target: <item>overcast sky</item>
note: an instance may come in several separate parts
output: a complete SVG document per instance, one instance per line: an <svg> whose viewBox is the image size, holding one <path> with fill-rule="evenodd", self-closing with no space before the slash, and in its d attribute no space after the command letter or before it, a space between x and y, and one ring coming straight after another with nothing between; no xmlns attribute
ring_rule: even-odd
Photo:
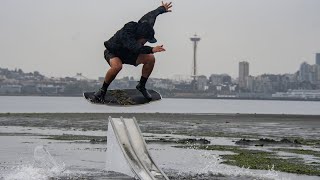
<svg viewBox="0 0 320 180"><path fill-rule="evenodd" d="M320 52L320 0L177 0L173 0L173 12L158 16L155 27L158 44L163 44L168 51L156 54L157 62L152 77L167 78L176 74L191 75L192 69L192 44L189 38L196 33L202 38L199 44L198 55L198 72L205 75L227 73L234 77L238 76L238 61L248 61L250 65L250 75L257 75L267 73L292 73L298 70L301 63L305 61L311 64L315 64L315 53ZM27 72L40 71L43 75L59 77L74 76L78 71L90 78L95 78L103 76L109 67L103 57L104 48L103 43L127 22L136 21L146 13L158 7L162 1L154 0L16 0L0 0L0 67L9 69L20 68ZM139 78L141 67L125 66L118 77L130 75Z"/></svg>

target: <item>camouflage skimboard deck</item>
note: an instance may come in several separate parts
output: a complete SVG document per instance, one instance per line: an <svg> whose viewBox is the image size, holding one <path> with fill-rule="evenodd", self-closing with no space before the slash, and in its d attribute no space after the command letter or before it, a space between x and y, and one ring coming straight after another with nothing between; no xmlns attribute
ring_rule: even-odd
<svg viewBox="0 0 320 180"><path fill-rule="evenodd" d="M148 91L152 96L152 100L150 101L145 98L141 93L141 92L136 89L123 89L119 90L108 90L105 96L105 101L104 103L100 102L97 102L93 101L94 97L94 95L93 97L94 92L84 92L83 95L89 102L96 104L101 104L113 106L122 106L135 105L139 105L148 103L160 100L162 99L161 95L157 92L153 90L148 90Z"/></svg>

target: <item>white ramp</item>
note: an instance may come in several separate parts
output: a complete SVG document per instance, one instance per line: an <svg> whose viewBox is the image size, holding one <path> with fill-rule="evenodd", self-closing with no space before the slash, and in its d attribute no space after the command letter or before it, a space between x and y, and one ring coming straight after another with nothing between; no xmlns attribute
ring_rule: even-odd
<svg viewBox="0 0 320 180"><path fill-rule="evenodd" d="M137 179L146 180L168 180L168 178L156 164L152 158L147 148L140 129L134 117L129 119L122 118L113 118L109 117L108 131L107 138L107 170L126 174Z"/></svg>

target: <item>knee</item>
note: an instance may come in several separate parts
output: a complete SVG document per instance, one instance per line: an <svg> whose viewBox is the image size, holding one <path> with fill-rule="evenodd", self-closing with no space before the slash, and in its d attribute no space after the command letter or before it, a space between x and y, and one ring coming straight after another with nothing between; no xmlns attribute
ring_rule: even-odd
<svg viewBox="0 0 320 180"><path fill-rule="evenodd" d="M147 63L151 64L155 64L155 56L153 54L149 54L147 57Z"/></svg>
<svg viewBox="0 0 320 180"><path fill-rule="evenodd" d="M116 64L118 65L114 65L111 67L114 71L118 72L122 70L122 64Z"/></svg>

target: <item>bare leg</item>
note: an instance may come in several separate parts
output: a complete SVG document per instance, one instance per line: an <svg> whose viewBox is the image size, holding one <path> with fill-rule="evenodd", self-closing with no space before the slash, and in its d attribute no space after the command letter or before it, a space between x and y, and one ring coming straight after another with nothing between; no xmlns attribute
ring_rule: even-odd
<svg viewBox="0 0 320 180"><path fill-rule="evenodd" d="M155 58L153 54L140 54L137 61L137 65L139 64L143 64L142 72L142 76L146 78L150 78L149 77L153 70L155 63Z"/></svg>
<svg viewBox="0 0 320 180"><path fill-rule="evenodd" d="M98 102L104 102L104 98L108 88L110 84L115 78L120 71L121 71L122 67L122 61L117 57L113 57L115 58L110 59L110 67L111 67L107 72L105 76L105 81L104 79L103 85L101 89L94 93L94 97L93 101Z"/></svg>
<svg viewBox="0 0 320 180"><path fill-rule="evenodd" d="M108 84L109 84L116 78L117 74L121 71L122 67L122 61L117 57L113 57L115 58L110 59L110 68L107 72L105 76L105 78L104 82Z"/></svg>
<svg viewBox="0 0 320 180"><path fill-rule="evenodd" d="M144 97L150 101L152 98L151 94L146 90L145 85L149 77L153 70L155 62L155 58L153 54L140 54L137 61L137 65L139 64L143 64L142 73L142 75L138 85L136 87L143 95Z"/></svg>

